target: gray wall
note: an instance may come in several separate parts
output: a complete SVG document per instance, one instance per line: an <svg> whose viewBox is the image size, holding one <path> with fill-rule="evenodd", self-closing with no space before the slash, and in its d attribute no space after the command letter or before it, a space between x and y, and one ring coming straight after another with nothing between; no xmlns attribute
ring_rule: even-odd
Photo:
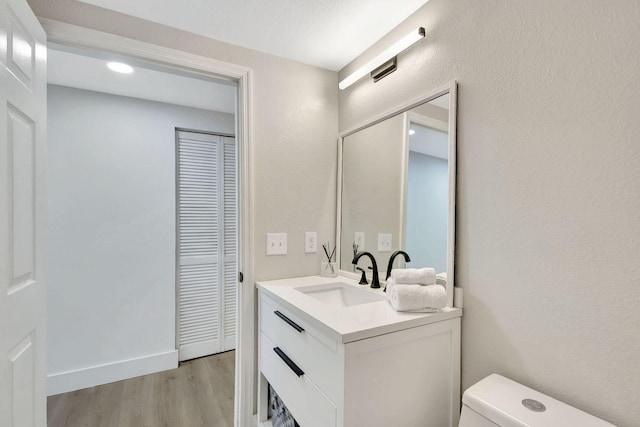
<svg viewBox="0 0 640 427"><path fill-rule="evenodd" d="M640 66L640 10L636 1L605 2L590 0L577 3L563 1L481 1L433 0L339 73L342 78L413 28L425 26L426 38L398 59L398 70L376 84L366 79L340 93L340 128L345 130L408 100L434 91L458 79L458 164L456 284L465 290L462 332L462 389L493 372L501 373L619 425L636 427L640 416L640 215L640 151L639 136L640 86L637 73Z"/></svg>
<svg viewBox="0 0 640 427"><path fill-rule="evenodd" d="M434 267L437 273L447 272L447 230L448 208L448 160L410 151L408 158L407 185L406 238L405 249L412 259L407 267ZM443 138L446 146L448 139L448 134L440 132L431 132L436 136Z"/></svg>
<svg viewBox="0 0 640 427"><path fill-rule="evenodd" d="M48 293L48 373L57 374L142 357L151 357L175 350L175 211L175 127L234 133L234 115L52 85L48 85L48 165L47 169L48 213L47 265Z"/></svg>

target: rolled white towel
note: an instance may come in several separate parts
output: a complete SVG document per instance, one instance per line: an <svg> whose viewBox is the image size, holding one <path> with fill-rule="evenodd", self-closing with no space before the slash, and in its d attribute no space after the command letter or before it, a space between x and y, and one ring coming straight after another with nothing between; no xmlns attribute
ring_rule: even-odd
<svg viewBox="0 0 640 427"><path fill-rule="evenodd" d="M388 292L389 294L388 299L393 308L397 311L410 311L424 309L440 309L446 307L447 299L446 291L444 287L440 285L430 285L426 286L414 285L408 285L404 286L393 286Z"/></svg>
<svg viewBox="0 0 640 427"><path fill-rule="evenodd" d="M394 280L395 284L409 284L432 285L436 283L436 276L435 269L431 268L421 268L419 269L412 268L408 269L395 269L391 271L391 276Z"/></svg>

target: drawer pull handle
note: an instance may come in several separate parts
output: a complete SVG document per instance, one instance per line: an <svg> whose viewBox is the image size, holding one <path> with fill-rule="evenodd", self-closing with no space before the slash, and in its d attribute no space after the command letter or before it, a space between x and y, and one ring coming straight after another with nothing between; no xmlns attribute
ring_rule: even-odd
<svg viewBox="0 0 640 427"><path fill-rule="evenodd" d="M279 311L275 310L274 313L276 315L296 330L300 333L304 332L305 330L286 316Z"/></svg>
<svg viewBox="0 0 640 427"><path fill-rule="evenodd" d="M288 366L298 377L300 377L305 374L279 347L274 347L273 349L274 351Z"/></svg>

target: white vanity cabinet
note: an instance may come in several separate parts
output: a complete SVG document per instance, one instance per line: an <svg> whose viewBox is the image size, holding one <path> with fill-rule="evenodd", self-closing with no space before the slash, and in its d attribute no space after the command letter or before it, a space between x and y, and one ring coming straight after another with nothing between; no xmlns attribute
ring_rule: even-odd
<svg viewBox="0 0 640 427"><path fill-rule="evenodd" d="M385 300L355 309L341 310L319 306L302 298L300 304L296 303L297 294L292 289L272 287L265 282L259 288L259 423L267 421L268 383L272 386L301 427L322 427L457 426L460 408L460 309L448 309L445 313L419 314L395 313ZM360 331L352 328L355 321L368 326ZM351 324L350 333L339 330L342 324ZM380 318L387 316L391 324Z"/></svg>

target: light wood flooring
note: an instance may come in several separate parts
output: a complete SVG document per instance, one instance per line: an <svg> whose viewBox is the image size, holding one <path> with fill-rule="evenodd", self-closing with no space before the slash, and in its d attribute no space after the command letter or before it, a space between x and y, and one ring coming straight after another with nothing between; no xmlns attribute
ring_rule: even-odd
<svg viewBox="0 0 640 427"><path fill-rule="evenodd" d="M48 427L232 427L234 412L234 368L235 350L182 363L179 368L145 376L49 397L48 402Z"/></svg>

